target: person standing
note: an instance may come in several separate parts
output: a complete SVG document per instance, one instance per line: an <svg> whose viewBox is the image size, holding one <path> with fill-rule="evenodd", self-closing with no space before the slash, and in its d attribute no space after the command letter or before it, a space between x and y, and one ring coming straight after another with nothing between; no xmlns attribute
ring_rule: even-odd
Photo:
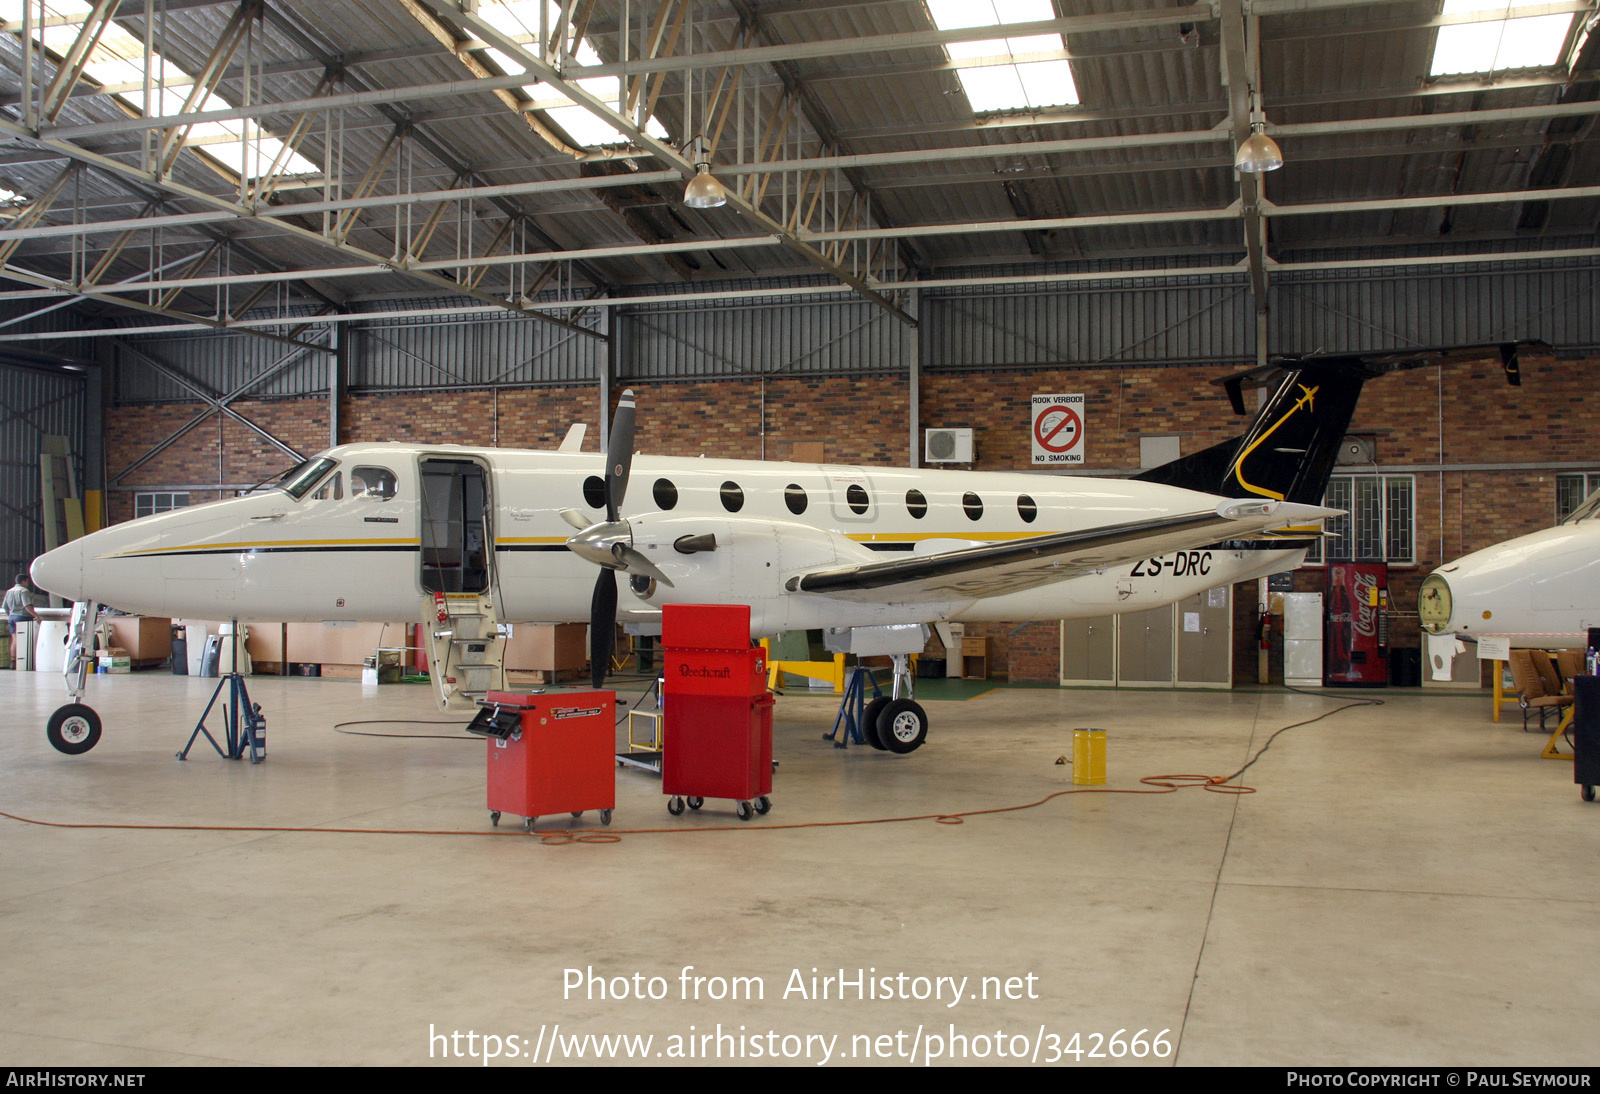
<svg viewBox="0 0 1600 1094"><path fill-rule="evenodd" d="M38 615L35 606L38 595L27 573L18 573L14 585L5 593L3 601L0 601L0 610L5 613L10 633L14 637L22 632L21 624L31 619L37 621ZM14 655L11 661L12 668L16 666L17 659Z"/></svg>

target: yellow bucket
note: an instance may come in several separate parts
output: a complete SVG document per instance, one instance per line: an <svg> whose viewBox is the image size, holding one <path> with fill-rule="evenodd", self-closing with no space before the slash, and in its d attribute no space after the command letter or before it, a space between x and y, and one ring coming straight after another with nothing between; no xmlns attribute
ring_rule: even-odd
<svg viewBox="0 0 1600 1094"><path fill-rule="evenodd" d="M1106 733L1104 729L1080 728L1074 730L1073 755L1073 784L1078 785L1103 785L1106 781Z"/></svg>

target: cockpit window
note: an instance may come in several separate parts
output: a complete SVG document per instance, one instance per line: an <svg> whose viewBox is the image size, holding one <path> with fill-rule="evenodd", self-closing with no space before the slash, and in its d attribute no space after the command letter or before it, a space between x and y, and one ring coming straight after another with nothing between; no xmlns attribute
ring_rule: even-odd
<svg viewBox="0 0 1600 1094"><path fill-rule="evenodd" d="M1572 524L1593 518L1600 512L1600 490L1597 490L1575 510L1566 517L1562 524Z"/></svg>
<svg viewBox="0 0 1600 1094"><path fill-rule="evenodd" d="M339 500L343 499L342 472L336 471L331 477L325 480L312 496L316 500Z"/></svg>
<svg viewBox="0 0 1600 1094"><path fill-rule="evenodd" d="M278 486L293 498L299 500L331 470L336 466L337 461L329 457L321 457L308 460L289 471L279 481Z"/></svg>
<svg viewBox="0 0 1600 1094"><path fill-rule="evenodd" d="M394 497L397 491L396 477L391 471L385 468L373 466L359 466L352 469L350 477L351 497L366 497L381 500L388 500Z"/></svg>

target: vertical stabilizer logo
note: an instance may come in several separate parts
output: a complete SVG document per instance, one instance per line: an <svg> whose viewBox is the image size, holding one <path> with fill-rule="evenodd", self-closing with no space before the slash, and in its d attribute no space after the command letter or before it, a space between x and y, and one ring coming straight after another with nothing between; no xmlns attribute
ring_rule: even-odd
<svg viewBox="0 0 1600 1094"><path fill-rule="evenodd" d="M1244 465L1247 459L1281 427L1303 408L1308 411L1314 411L1314 399L1320 388L1297 384L1302 394L1280 417L1238 455L1232 469L1232 475L1243 489L1252 494L1280 501L1284 500L1284 494L1248 482L1244 476Z"/></svg>

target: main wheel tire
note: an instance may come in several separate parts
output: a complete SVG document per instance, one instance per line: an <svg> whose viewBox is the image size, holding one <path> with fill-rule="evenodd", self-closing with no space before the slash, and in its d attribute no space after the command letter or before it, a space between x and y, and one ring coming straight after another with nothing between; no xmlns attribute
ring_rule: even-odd
<svg viewBox="0 0 1600 1094"><path fill-rule="evenodd" d="M892 700L881 712L876 728L884 747L891 752L902 754L914 751L925 741L928 727L927 716L919 704L909 699Z"/></svg>
<svg viewBox="0 0 1600 1094"><path fill-rule="evenodd" d="M863 737L870 746L878 750L885 750L886 747L878 733L878 721L884 708L888 706L891 701L889 697L879 696L866 704L861 728Z"/></svg>
<svg viewBox="0 0 1600 1094"><path fill-rule="evenodd" d="M47 725L47 737L51 745L60 752L71 755L77 755L88 751L96 745L101 735L101 722L97 713L88 706L74 703L61 706L51 716Z"/></svg>

